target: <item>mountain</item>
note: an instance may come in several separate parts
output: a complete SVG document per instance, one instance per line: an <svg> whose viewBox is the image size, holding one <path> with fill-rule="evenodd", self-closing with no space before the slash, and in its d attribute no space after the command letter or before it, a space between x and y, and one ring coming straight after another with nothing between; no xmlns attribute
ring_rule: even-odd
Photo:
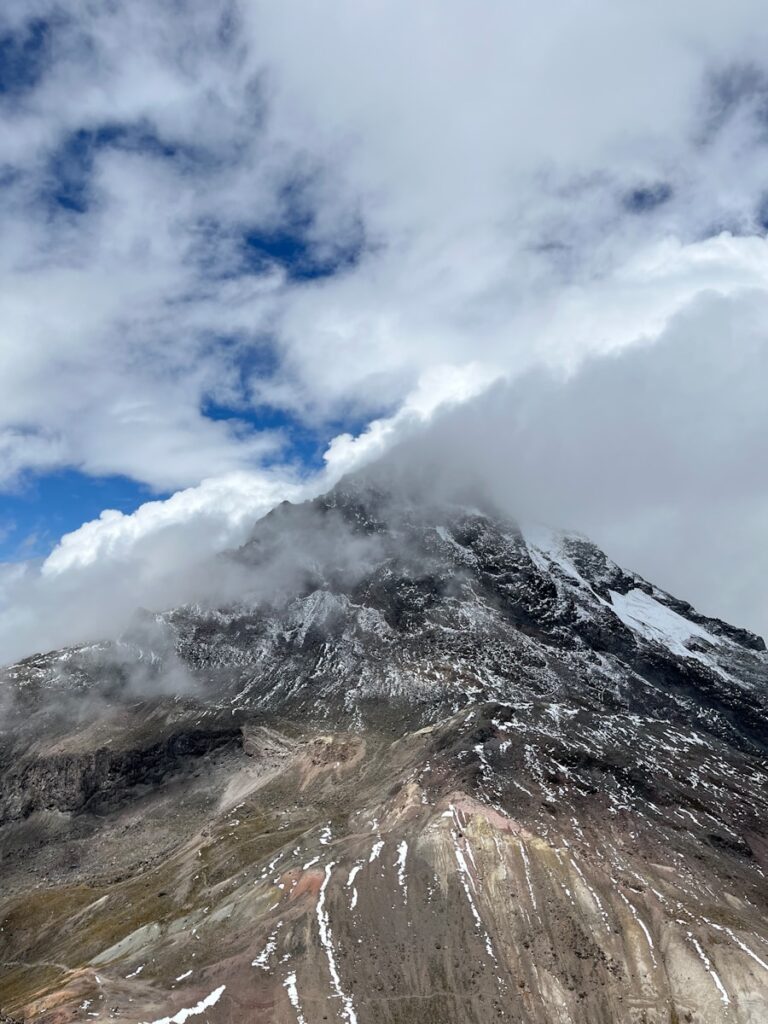
<svg viewBox="0 0 768 1024"><path fill-rule="evenodd" d="M3 728L0 737L0 1021L285 1024L488 1024L764 1024L768 1019L768 656L758 636L707 616L615 564L584 537L521 526L491 511L407 496L354 480L307 505L282 505L258 523L248 544L211 566L212 603L141 615L122 639L34 656L2 671Z"/></svg>

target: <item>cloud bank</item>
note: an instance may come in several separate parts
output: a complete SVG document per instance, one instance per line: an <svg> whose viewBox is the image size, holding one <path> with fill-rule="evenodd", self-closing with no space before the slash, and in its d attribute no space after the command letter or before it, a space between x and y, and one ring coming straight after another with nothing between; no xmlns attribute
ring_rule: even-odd
<svg viewBox="0 0 768 1024"><path fill-rule="evenodd" d="M737 300L707 294L673 320L658 339L586 361L572 374L535 371L492 388L479 399L438 415L429 426L394 448L384 461L405 482L427 481L428 492L457 497L474 495L522 518L579 530L601 544L615 560L681 597L694 598L700 609L765 634L768 621L768 545L764 544L768 509L768 475L765 470L768 409L763 388L768 375L768 296L758 290Z"/></svg>
<svg viewBox="0 0 768 1024"><path fill-rule="evenodd" d="M766 475L758 449L767 436L753 388L763 366L759 324L768 276L768 26L757 0L620 7L608 2L540 8L494 0L480 9L466 0L281 5L232 2L111 5L10 0L0 15L0 204L5 232L0 254L0 486L15 488L27 475L70 466L93 476L121 474L174 496L126 516L110 512L63 539L44 563L3 566L0 660L117 628L131 606L179 600L187 568L208 553L241 541L251 521L283 498L300 499L426 430L423 444L467 416L463 461L483 467L483 486L547 519L591 532L627 563L710 610L765 631L765 593L758 581ZM309 467L290 444L296 425L327 448L324 469Z"/></svg>

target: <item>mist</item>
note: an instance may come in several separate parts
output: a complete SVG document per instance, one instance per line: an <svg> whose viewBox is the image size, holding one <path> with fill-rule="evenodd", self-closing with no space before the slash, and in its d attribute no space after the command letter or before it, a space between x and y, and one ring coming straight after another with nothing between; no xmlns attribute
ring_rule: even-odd
<svg viewBox="0 0 768 1024"><path fill-rule="evenodd" d="M380 538L356 533L331 510L320 513L308 503L292 506L287 501L240 524L214 532L211 518L202 514L146 537L128 552L71 565L57 573L45 572L46 564L22 564L5 578L5 610L0 627L0 661L5 663L69 645L119 640L118 647L111 648L105 664L129 670L128 689L137 693L188 692L193 685L174 656L165 630L153 614L191 604L204 611L269 605L276 608L328 581L340 588L349 588L383 556ZM163 664L163 674L156 673L151 659L157 656ZM146 665L134 664L144 651L150 660ZM321 486L319 479L307 487L307 495Z"/></svg>
<svg viewBox="0 0 768 1024"><path fill-rule="evenodd" d="M476 400L435 417L427 428L398 443L380 464L392 478L414 487L425 481L429 493L471 503L489 502L513 517L585 533L619 563L709 613L765 635L768 631L768 465L768 407L764 387L768 376L768 300L756 293L738 303L714 294L703 297L673 321L658 339L585 362L572 373L536 371L495 386ZM724 338L729 346L727 359L723 358Z"/></svg>

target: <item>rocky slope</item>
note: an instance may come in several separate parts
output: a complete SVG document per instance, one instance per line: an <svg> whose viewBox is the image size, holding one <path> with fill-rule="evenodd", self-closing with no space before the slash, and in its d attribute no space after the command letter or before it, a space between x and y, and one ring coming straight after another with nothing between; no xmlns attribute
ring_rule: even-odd
<svg viewBox="0 0 768 1024"><path fill-rule="evenodd" d="M759 637L705 616L614 564L584 538L529 529L477 510L393 498L358 483L304 506L282 506L258 524L250 543L217 566L231 593L217 605L143 616L121 641L40 655L3 673L4 728L0 740L0 1021L267 1022L374 1024L505 1021L544 1024L763 1024L768 1018L768 769L768 659Z"/></svg>

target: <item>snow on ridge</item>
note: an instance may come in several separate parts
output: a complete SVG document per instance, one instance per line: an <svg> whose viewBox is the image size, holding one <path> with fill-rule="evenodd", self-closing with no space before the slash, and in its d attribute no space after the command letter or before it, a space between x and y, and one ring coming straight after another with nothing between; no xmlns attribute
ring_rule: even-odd
<svg viewBox="0 0 768 1024"><path fill-rule="evenodd" d="M538 568L548 571L549 567L547 560L556 564L569 576L580 582L584 582L581 576L563 551L563 542L567 535L560 531L538 524L520 524L519 528L524 541L532 559Z"/></svg>
<svg viewBox="0 0 768 1024"><path fill-rule="evenodd" d="M287 628L297 630L296 640L302 644L311 626L322 624L331 614L347 611L350 603L346 595L334 593L323 589L317 589L308 595L294 600L291 605Z"/></svg>
<svg viewBox="0 0 768 1024"><path fill-rule="evenodd" d="M564 550L564 542L570 538L579 539L576 535L557 531L546 527L533 525L524 527L523 536L531 558L540 570L548 572L554 565L579 586L588 590L597 602L610 610L631 630L645 639L662 646L677 656L696 660L722 675L723 671L712 656L704 652L690 649L686 644L694 638L703 641L712 647L722 649L725 640L680 614L644 590L636 587L623 594L609 589L610 603L603 598L582 575Z"/></svg>
<svg viewBox="0 0 768 1024"><path fill-rule="evenodd" d="M443 542L453 548L462 561L472 564L477 562L477 557L472 551L455 540L446 527L442 526L436 526L435 531Z"/></svg>

